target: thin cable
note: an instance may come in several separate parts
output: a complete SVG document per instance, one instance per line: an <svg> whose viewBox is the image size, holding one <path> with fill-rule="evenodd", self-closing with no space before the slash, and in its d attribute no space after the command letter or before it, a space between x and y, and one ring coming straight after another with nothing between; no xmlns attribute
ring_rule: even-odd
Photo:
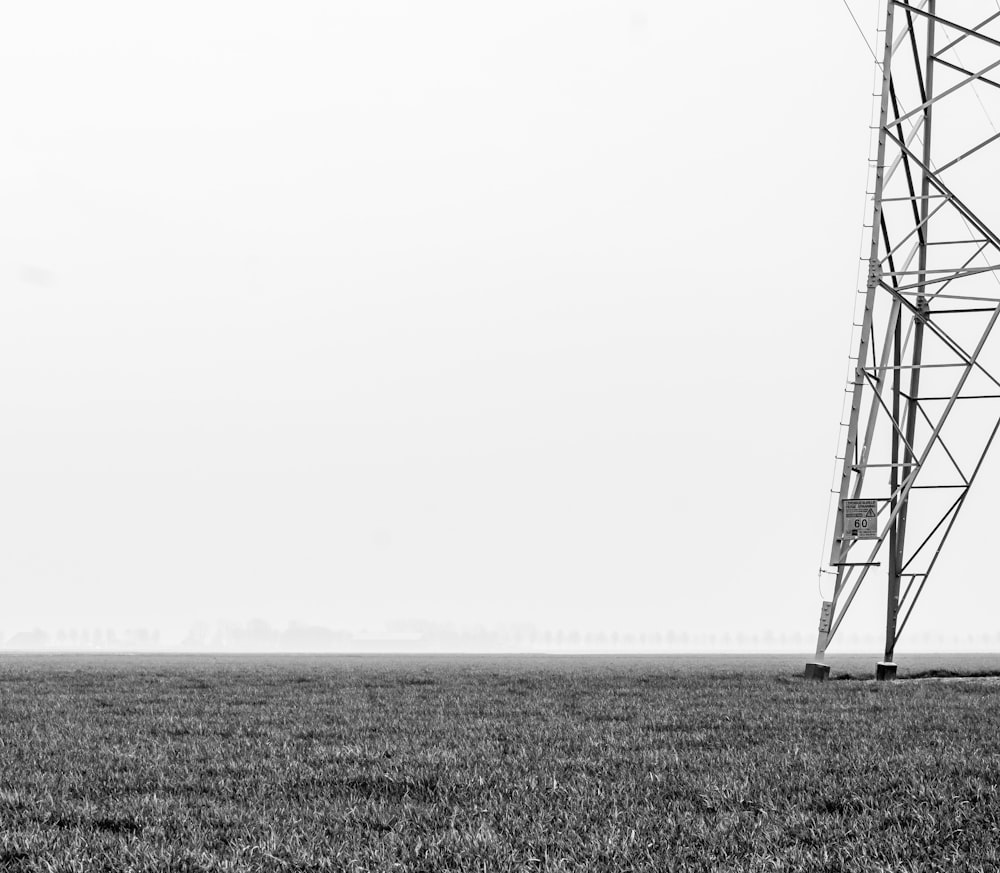
<svg viewBox="0 0 1000 873"><path fill-rule="evenodd" d="M997 133L998 129L982 99L975 81L971 81L970 84L974 94L988 122L995 133ZM950 50L954 55L960 66L964 67L965 65L960 56L957 49L953 47ZM947 28L942 25L942 29L950 41L951 38L949 34ZM998 8L1000 10L1000 0L997 0Z"/></svg>
<svg viewBox="0 0 1000 873"><path fill-rule="evenodd" d="M858 31L879 68L881 69L881 65L875 52L848 3L847 0L843 0L844 5L851 17ZM998 8L1000 8L1000 0L995 0L998 4Z"/></svg>

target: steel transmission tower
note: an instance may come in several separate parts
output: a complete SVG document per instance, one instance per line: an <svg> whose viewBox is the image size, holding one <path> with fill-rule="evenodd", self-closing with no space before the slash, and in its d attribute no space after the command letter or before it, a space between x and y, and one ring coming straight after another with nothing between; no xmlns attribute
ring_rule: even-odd
<svg viewBox="0 0 1000 873"><path fill-rule="evenodd" d="M833 590L822 606L815 660L806 666L806 676L825 678L825 653L863 584L886 578L885 657L876 670L879 679L895 676L894 652L1000 427L1000 371L989 358L1000 340L989 342L1000 315L1000 224L1000 54L1000 3L975 0L888 0L876 50L880 86L876 152L868 174L871 217L867 280L860 293L838 460L839 480L832 491L837 516L831 530L828 581Z"/></svg>

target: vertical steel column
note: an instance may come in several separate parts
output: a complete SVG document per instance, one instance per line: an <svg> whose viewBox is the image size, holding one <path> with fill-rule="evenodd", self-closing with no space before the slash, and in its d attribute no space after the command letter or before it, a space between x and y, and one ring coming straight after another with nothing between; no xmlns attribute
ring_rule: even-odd
<svg viewBox="0 0 1000 873"><path fill-rule="evenodd" d="M929 214L932 120L932 104L923 109L923 131L922 172L920 196L920 216L922 227L918 236L918 286L915 304L914 327L909 392L906 408L906 444L902 472L903 482L909 477L914 459L912 450L917 419L924 331L930 309L924 293L928 258ZM890 550L890 569L888 587L884 663L891 664L894 656L901 571L905 561L904 554L906 527L909 504L909 491L901 497L901 506L892 531ZM935 19L929 16L927 24L926 54L924 61L925 102L933 101ZM928 0L928 11L931 16L935 15L936 0ZM893 467L891 493L895 493L895 467ZM893 448L897 451L897 439L894 433Z"/></svg>
<svg viewBox="0 0 1000 873"><path fill-rule="evenodd" d="M887 630L884 659L886 663L892 663L895 639L896 618L898 614L899 597L902 567L902 556L897 537L899 518L898 514L889 529L887 621ZM892 417L893 423L899 421L901 390L901 366L902 318L896 320L893 341ZM897 491L899 484L899 470L897 466L899 460L900 436L897 429L893 426L891 440L890 493L892 497L890 503L890 513L895 511L897 504Z"/></svg>

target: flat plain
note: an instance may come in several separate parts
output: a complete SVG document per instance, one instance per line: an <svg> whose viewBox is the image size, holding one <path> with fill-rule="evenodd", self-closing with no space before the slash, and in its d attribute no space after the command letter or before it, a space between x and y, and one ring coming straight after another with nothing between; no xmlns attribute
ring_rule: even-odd
<svg viewBox="0 0 1000 873"><path fill-rule="evenodd" d="M803 657L279 656L29 656L0 654L0 871L332 870L510 871L517 870L763 870L895 871L1000 870L1000 685L989 676L950 680L930 668L994 674L998 659L911 658L895 683L868 682L875 658L854 659L824 684L800 679Z"/></svg>

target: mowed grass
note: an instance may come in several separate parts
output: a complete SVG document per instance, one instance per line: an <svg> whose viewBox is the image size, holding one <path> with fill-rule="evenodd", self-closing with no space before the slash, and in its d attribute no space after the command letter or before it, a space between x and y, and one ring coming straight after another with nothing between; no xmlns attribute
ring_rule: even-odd
<svg viewBox="0 0 1000 873"><path fill-rule="evenodd" d="M995 870L1000 868L1000 686L987 681L806 682L786 669L687 670L677 660L496 658L4 658L0 662L0 870L422 870L426 871L583 870Z"/></svg>

